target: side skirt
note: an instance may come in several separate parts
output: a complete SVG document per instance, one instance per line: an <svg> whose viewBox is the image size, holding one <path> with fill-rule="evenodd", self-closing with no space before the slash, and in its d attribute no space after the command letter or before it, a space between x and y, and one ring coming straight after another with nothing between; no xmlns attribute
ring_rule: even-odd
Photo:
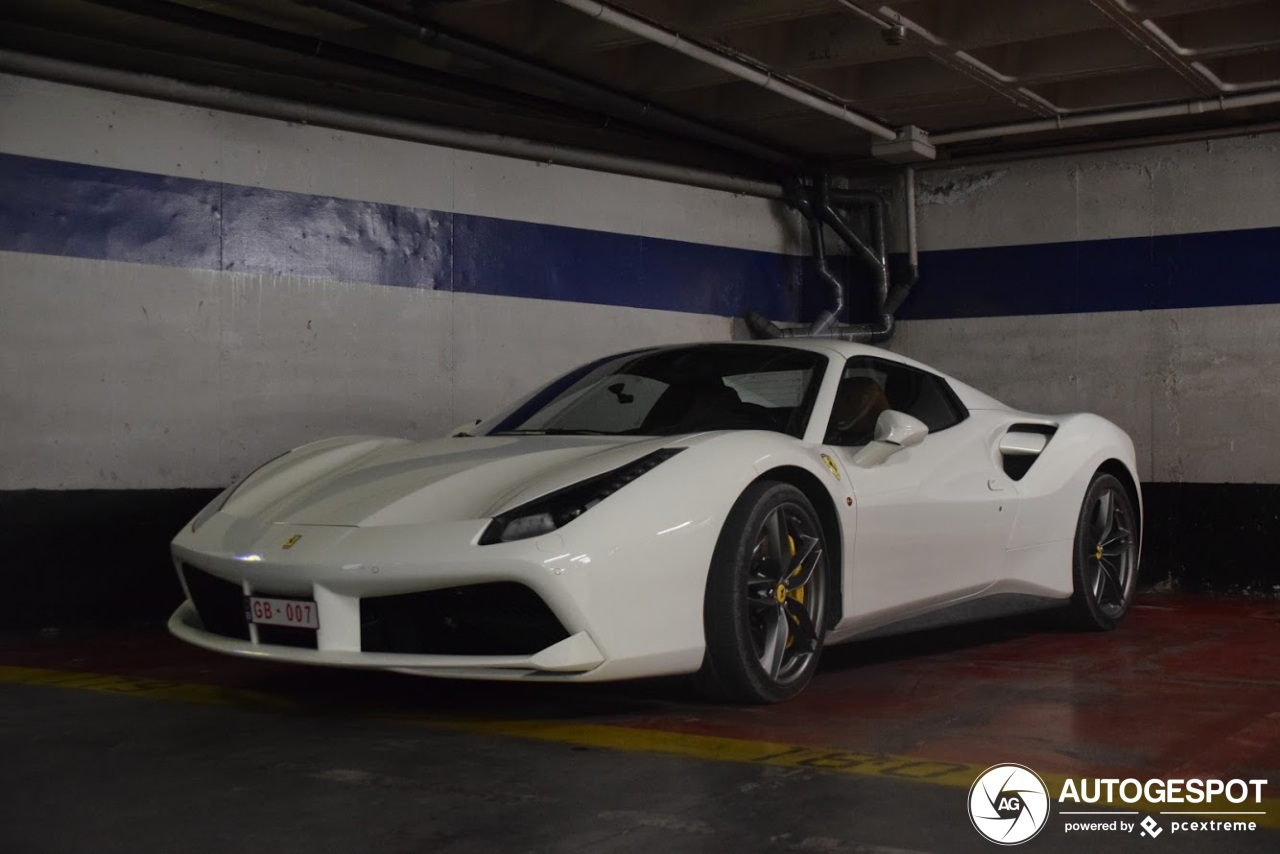
<svg viewBox="0 0 1280 854"><path fill-rule="evenodd" d="M998 593L990 595L974 597L863 631L855 630L852 634L841 637L837 643L883 637L1006 616L1057 609L1066 605L1069 600L1017 593Z"/></svg>

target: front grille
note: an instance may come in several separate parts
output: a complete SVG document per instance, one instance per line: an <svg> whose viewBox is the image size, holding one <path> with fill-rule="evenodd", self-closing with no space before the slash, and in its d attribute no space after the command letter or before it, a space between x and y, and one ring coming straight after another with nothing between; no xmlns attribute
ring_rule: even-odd
<svg viewBox="0 0 1280 854"><path fill-rule="evenodd" d="M567 631L539 596L521 583L500 582L389 596L364 598L360 601L361 627L361 647L363 651L421 654L485 655L530 655L568 637Z"/></svg>
<svg viewBox="0 0 1280 854"><path fill-rule="evenodd" d="M193 603L205 629L213 634L245 640L251 639L245 611L245 598L240 584L225 580L193 566L182 564L182 573ZM258 625L258 643L301 648L317 649L318 631L278 626ZM272 594L264 592L259 595L268 596Z"/></svg>
<svg viewBox="0 0 1280 854"><path fill-rule="evenodd" d="M239 584L225 580L192 566L184 564L181 569L188 591L202 623L206 630L217 635L248 640L249 632L245 617L243 592Z"/></svg>

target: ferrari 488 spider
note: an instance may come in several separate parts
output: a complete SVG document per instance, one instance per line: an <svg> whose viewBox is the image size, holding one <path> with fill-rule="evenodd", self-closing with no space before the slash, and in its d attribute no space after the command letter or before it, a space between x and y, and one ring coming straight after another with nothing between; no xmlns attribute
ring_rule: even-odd
<svg viewBox="0 0 1280 854"><path fill-rule="evenodd" d="M172 552L187 598L169 621L174 635L211 650L283 661L485 679L612 680L688 672L714 695L745 702L777 702L798 693L813 676L824 644L1032 609L1061 608L1086 629L1111 629L1131 606L1139 558L1142 508L1131 440L1122 430L1095 414L1039 415L1014 410L969 386L889 351L837 341L793 340L665 346L602 358L560 377L487 420L432 441L371 437L334 438L301 446L265 464L217 497L173 541Z"/></svg>

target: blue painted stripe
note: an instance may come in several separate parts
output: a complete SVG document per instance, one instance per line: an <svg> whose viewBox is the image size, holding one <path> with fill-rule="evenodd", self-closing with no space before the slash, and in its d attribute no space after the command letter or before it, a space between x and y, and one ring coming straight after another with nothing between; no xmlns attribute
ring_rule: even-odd
<svg viewBox="0 0 1280 854"><path fill-rule="evenodd" d="M1280 227L1243 230L925 252L920 255L920 279L898 315L904 319L921 319L1144 310L1280 303Z"/></svg>
<svg viewBox="0 0 1280 854"><path fill-rule="evenodd" d="M5 154L0 156L0 249L35 253L207 269L220 268L219 185L210 182L109 169Z"/></svg>
<svg viewBox="0 0 1280 854"><path fill-rule="evenodd" d="M590 302L737 317L758 305L777 316L792 317L805 265L804 258L676 241L455 214L455 289L462 292L508 295L543 299Z"/></svg>
<svg viewBox="0 0 1280 854"><path fill-rule="evenodd" d="M363 282L400 287L449 290L451 281L453 218L450 214L408 207L224 184L221 188L222 270L273 275L311 277L346 282Z"/></svg>
<svg viewBox="0 0 1280 854"><path fill-rule="evenodd" d="M25 252L213 270L313 277L342 281L737 316L752 308L778 319L814 316L827 302L826 287L815 279L808 259L779 254L445 212L0 154L0 249ZM923 252L920 279L899 315L905 319L1022 315L1280 303L1280 227L1248 230ZM853 281L855 320L870 320L870 278L858 264L840 264Z"/></svg>
<svg viewBox="0 0 1280 854"><path fill-rule="evenodd" d="M752 307L779 318L796 317L808 260L774 253L523 222L106 168L0 153L0 250L214 270L322 278L339 281L739 316Z"/></svg>

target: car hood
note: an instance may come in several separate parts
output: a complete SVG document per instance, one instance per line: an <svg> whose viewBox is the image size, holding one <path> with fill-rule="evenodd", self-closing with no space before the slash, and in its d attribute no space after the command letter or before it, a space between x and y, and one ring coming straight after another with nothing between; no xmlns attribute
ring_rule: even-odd
<svg viewBox="0 0 1280 854"><path fill-rule="evenodd" d="M671 437L534 436L487 436L452 438L423 442L361 437L325 441L305 446L263 466L234 491L222 512L267 523L357 526L412 524L486 518L560 488L614 469L677 440Z"/></svg>

